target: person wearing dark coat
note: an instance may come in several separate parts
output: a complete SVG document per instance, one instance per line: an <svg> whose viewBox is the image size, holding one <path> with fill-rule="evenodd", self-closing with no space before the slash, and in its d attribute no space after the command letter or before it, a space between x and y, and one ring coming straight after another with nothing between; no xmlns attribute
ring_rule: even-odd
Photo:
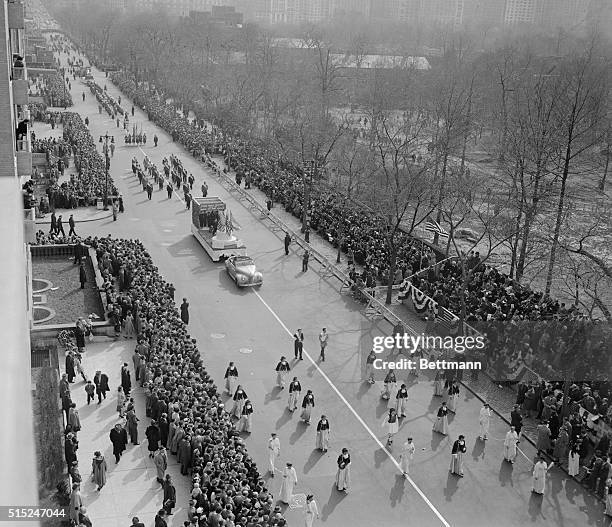
<svg viewBox="0 0 612 527"><path fill-rule="evenodd" d="M523 418L520 412L520 408L518 404L515 404L513 409L511 413L511 426L514 426L516 431L520 440L521 434L521 430L523 426Z"/></svg>
<svg viewBox="0 0 612 527"><path fill-rule="evenodd" d="M289 248L291 241L291 237L288 232L286 232L284 240L284 244L285 254L288 255L289 255Z"/></svg>
<svg viewBox="0 0 612 527"><path fill-rule="evenodd" d="M115 457L116 463L118 463L121 457L122 453L126 450L126 446L128 441L127 431L126 431L119 422L114 427L110 432L110 439L113 446L113 454Z"/></svg>
<svg viewBox="0 0 612 527"><path fill-rule="evenodd" d="M189 440L189 436L185 436L181 441L179 445L178 454L178 459L181 464L181 474L186 475L188 474L188 470L191 465L192 455L192 450L191 445Z"/></svg>
<svg viewBox="0 0 612 527"><path fill-rule="evenodd" d="M79 280L81 285L81 289L84 289L87 278L85 269L83 264L82 261L79 265Z"/></svg>
<svg viewBox="0 0 612 527"><path fill-rule="evenodd" d="M65 359L65 368L69 383L73 383L76 375L75 370L75 363L73 353L69 351Z"/></svg>
<svg viewBox="0 0 612 527"><path fill-rule="evenodd" d="M131 390L131 375L127 363L124 363L121 370L121 385L126 396L128 398Z"/></svg>
<svg viewBox="0 0 612 527"><path fill-rule="evenodd" d="M57 231L57 221L55 212L52 212L51 217L50 229L49 233L51 234L55 234Z"/></svg>
<svg viewBox="0 0 612 527"><path fill-rule="evenodd" d="M81 264L81 259L86 256L87 252L87 248L83 245L81 241L78 241L74 248L74 254L75 258L74 263L77 264Z"/></svg>
<svg viewBox="0 0 612 527"><path fill-rule="evenodd" d="M181 320L186 324L184 325L188 325L189 321L189 303L188 303L186 298L183 298L183 302L180 307L180 314Z"/></svg>
<svg viewBox="0 0 612 527"><path fill-rule="evenodd" d="M100 371L97 371L94 377L93 381L95 385L96 389L96 393L98 397L98 404L101 404L102 398L106 399L106 394L110 389L108 383L108 376Z"/></svg>
<svg viewBox="0 0 612 527"><path fill-rule="evenodd" d="M65 233L63 226L62 220L62 216L60 214L57 218L56 223L56 233L59 234L60 234L61 232L62 236L66 236Z"/></svg>
<svg viewBox="0 0 612 527"><path fill-rule="evenodd" d="M167 442L169 431L169 425L166 413L163 413L159 420L159 428L161 445L167 448Z"/></svg>
<svg viewBox="0 0 612 527"><path fill-rule="evenodd" d="M168 527L168 525L166 521L166 512L164 509L160 509L162 510L159 510L155 517L154 522L154 527Z"/></svg>
<svg viewBox="0 0 612 527"><path fill-rule="evenodd" d="M75 326L74 333L77 347L80 353L84 351L86 346L85 341L85 333L83 329L80 324L77 323Z"/></svg>
<svg viewBox="0 0 612 527"><path fill-rule="evenodd" d="M71 214L69 218L69 228L70 226L69 232L69 236L75 235L76 237L75 225L75 221L73 215Z"/></svg>
<svg viewBox="0 0 612 527"><path fill-rule="evenodd" d="M78 443L74 442L74 437L72 433L66 434L65 443L65 457L67 466L72 467L73 463L77 461L76 451L78 447Z"/></svg>
<svg viewBox="0 0 612 527"><path fill-rule="evenodd" d="M159 445L160 435L159 429L155 420L152 420L150 425L146 428L145 435L147 437L148 443L149 457L153 459L153 454L159 449Z"/></svg>
<svg viewBox="0 0 612 527"><path fill-rule="evenodd" d="M163 505L164 509L168 515L172 514L172 510L176 504L176 490L172 482L171 475L167 474L163 486Z"/></svg>

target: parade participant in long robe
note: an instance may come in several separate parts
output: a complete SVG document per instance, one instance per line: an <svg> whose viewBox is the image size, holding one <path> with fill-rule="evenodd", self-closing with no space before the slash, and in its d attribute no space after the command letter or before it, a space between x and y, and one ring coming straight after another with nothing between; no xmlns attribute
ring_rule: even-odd
<svg viewBox="0 0 612 527"><path fill-rule="evenodd" d="M366 381L370 384L375 384L374 373L374 361L376 360L377 356L373 349L366 358Z"/></svg>
<svg viewBox="0 0 612 527"><path fill-rule="evenodd" d="M385 378L383 388L381 395L382 399L388 400L392 398L397 392L396 377L393 369L390 369Z"/></svg>
<svg viewBox="0 0 612 527"><path fill-rule="evenodd" d="M279 493L279 500L285 504L289 504L293 495L294 488L298 481L296 472L291 463L286 463L286 466L283 472L283 481Z"/></svg>
<svg viewBox="0 0 612 527"><path fill-rule="evenodd" d="M439 409L438 408L436 422L434 423L433 430L434 431L444 435L448 435L448 410L447 406L444 401Z"/></svg>
<svg viewBox="0 0 612 527"><path fill-rule="evenodd" d="M408 392L405 384L402 384L396 395L396 404L395 408L398 416L400 418L406 417L406 412L408 397Z"/></svg>
<svg viewBox="0 0 612 527"><path fill-rule="evenodd" d="M406 442L404 443L402 451L400 455L400 467L404 476L408 476L409 472L410 465L414 456L415 450L415 446L413 442L412 437L408 437Z"/></svg>
<svg viewBox="0 0 612 527"><path fill-rule="evenodd" d="M452 448L451 455L450 472L453 474L459 475L460 477L464 477L463 468L463 457L467 450L465 442L465 438L463 435L459 435L458 439L454 443Z"/></svg>
<svg viewBox="0 0 612 527"><path fill-rule="evenodd" d="M319 517L319 513L317 505L314 499L312 494L307 496L304 514L305 518L305 527L312 527L315 519Z"/></svg>
<svg viewBox="0 0 612 527"><path fill-rule="evenodd" d="M243 407L241 416L239 421L236 427L239 432L251 433L253 407L250 401L247 399Z"/></svg>
<svg viewBox="0 0 612 527"><path fill-rule="evenodd" d="M243 390L241 385L238 385L233 397L233 401L234 401L231 413L232 416L240 419L244 405L248 397L245 391Z"/></svg>
<svg viewBox="0 0 612 527"><path fill-rule="evenodd" d="M310 424L311 416L311 412L315 405L314 395L313 395L311 390L308 390L302 402L302 412L300 417L306 424Z"/></svg>
<svg viewBox="0 0 612 527"><path fill-rule="evenodd" d="M539 455L533 469L532 492L539 495L543 495L545 491L546 481L546 477L549 470L553 467L554 463L552 461L548 466L542 457Z"/></svg>
<svg viewBox="0 0 612 527"><path fill-rule="evenodd" d="M329 444L330 428L329 422L324 414L322 415L317 425L316 448L320 450L325 453L328 449Z"/></svg>
<svg viewBox="0 0 612 527"><path fill-rule="evenodd" d="M275 475L275 462L280 453L281 446L280 441L276 433L271 433L271 436L268 441L268 447L269 471L272 477L276 476Z"/></svg>
<svg viewBox="0 0 612 527"><path fill-rule="evenodd" d="M448 410L454 413L456 412L459 394L459 389L458 384L455 380L448 390Z"/></svg>
<svg viewBox="0 0 612 527"><path fill-rule="evenodd" d="M442 370L437 370L435 377L434 384L434 396L443 396L444 394L443 383L443 374Z"/></svg>
<svg viewBox="0 0 612 527"><path fill-rule="evenodd" d="M507 433L504 442L504 459L512 464L513 464L515 460L517 455L517 451L518 435L516 431L514 426L511 426L509 431Z"/></svg>
<svg viewBox="0 0 612 527"><path fill-rule="evenodd" d="M277 372L276 381L277 386L284 390L285 387L286 377L291 368L290 368L289 364L284 356L281 356L280 360L276 366L275 371Z"/></svg>
<svg viewBox="0 0 612 527"><path fill-rule="evenodd" d="M338 468L336 476L336 486L339 491L344 491L348 493L350 486L350 465L351 461L350 456L348 449L343 448L340 456L338 457L337 462Z"/></svg>
<svg viewBox="0 0 612 527"><path fill-rule="evenodd" d="M487 440L487 437L490 426L491 411L489 405L485 402L480 411L479 418L479 427L480 425L479 438L481 440Z"/></svg>
<svg viewBox="0 0 612 527"><path fill-rule="evenodd" d="M383 421L382 426L387 428L387 445L391 445L393 442L393 437L397 432L399 428L399 420L396 412L394 408L391 408Z"/></svg>
<svg viewBox="0 0 612 527"><path fill-rule="evenodd" d="M294 377L292 382L289 385L289 391L288 408L291 412L295 411L298 407L298 402L301 392L301 385L296 377Z"/></svg>
<svg viewBox="0 0 612 527"><path fill-rule="evenodd" d="M228 367L226 370L224 378L225 378L225 389L227 393L231 395L235 393L238 382L238 378L239 376L238 371L234 364L234 362L230 362Z"/></svg>

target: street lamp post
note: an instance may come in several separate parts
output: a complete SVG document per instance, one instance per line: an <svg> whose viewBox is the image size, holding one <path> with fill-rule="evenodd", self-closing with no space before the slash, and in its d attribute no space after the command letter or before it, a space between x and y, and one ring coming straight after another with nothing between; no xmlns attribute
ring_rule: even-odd
<svg viewBox="0 0 612 527"><path fill-rule="evenodd" d="M109 189L108 190L109 176L110 161L109 152L109 141L114 144L114 136L110 136L107 131L104 136L100 136L99 140L100 144L104 142L103 150L105 155L105 187L104 206L103 210L108 211Z"/></svg>

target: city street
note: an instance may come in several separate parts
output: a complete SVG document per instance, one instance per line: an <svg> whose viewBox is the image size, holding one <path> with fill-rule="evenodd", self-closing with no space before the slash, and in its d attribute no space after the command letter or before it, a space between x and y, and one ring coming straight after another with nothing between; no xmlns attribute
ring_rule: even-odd
<svg viewBox="0 0 612 527"><path fill-rule="evenodd" d="M448 438L431 431L441 398L433 396L433 375L409 376L400 372L397 380L409 386L408 416L402 420L393 445L385 448L386 432L382 425L387 405L380 397L381 383L372 386L364 382L365 361L374 337L391 332L387 322L369 319L348 293L340 293L337 279L321 276L315 263L307 273L301 273L301 252L292 247L289 257L284 255L281 233L275 233L233 197L210 174L139 109L129 123L143 127L148 143L142 147L124 145L122 132L107 114L98 114L97 102L86 86L77 80L72 82L73 109L89 119L93 140L106 133L114 135L117 148L111 161L111 174L124 199L126 211L115 222L110 218L79 224L78 234L138 238L144 243L163 276L175 285L177 306L185 296L190 304L190 333L197 339L206 367L221 390L228 361L236 362L241 383L254 406L253 431L245 441L262 474L267 470L267 441L271 432L277 432L282 446L277 469L292 461L299 479L294 493L315 495L321 514L320 523L331 527L414 526L418 527L492 525L503 527L604 526L603 505L559 468L551 469L544 497L530 493L535 449L524 440L515 465L503 462L503 440L509 426L494 415L489 442L478 441L478 417L482 402L462 388L456 417L451 417ZM166 190L155 190L150 201L131 170L130 160L136 155L141 165L145 154L159 167L163 158L178 154L186 169L195 176L193 195L198 197L201 183L207 181L210 196L218 196L226 202L240 228L236 235L245 242L265 280L260 290L239 290L226 274L223 263L213 263L190 232L190 214L179 195L167 200ZM287 393L276 388L274 369L281 354L290 359L292 376L298 376L304 391L312 388L316 403L310 427L287 409ZM344 446L351 451L351 492L338 492L334 485L337 457ZM466 435L467 449L464 479L449 474L452 443L460 433ZM407 436L413 436L416 451L409 479L403 479L396 460ZM331 427L331 448L325 455L315 449L316 422L322 413L328 417ZM293 333L300 327L305 335L304 362L293 362ZM187 498L181 492L170 525L179 526L186 517ZM320 363L317 335L324 326L330 335L325 362ZM94 69L95 80L115 97L120 93L103 74ZM288 509L285 514L290 526L302 525L302 509ZM277 473L275 479L265 475L270 490L277 496L282 481ZM91 516L95 526L104 525L95 517L105 513L101 507ZM79 452L87 460L90 454L84 441ZM132 107L121 93L123 109ZM153 134L159 136L159 147L153 147ZM118 525L127 525L131 518L126 517ZM48 127L37 122L37 130ZM86 426L97 426L93 418Z"/></svg>

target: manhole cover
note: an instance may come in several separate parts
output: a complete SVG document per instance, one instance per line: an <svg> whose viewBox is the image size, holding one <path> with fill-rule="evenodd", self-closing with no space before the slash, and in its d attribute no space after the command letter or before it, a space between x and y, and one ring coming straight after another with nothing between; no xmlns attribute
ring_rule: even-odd
<svg viewBox="0 0 612 527"><path fill-rule="evenodd" d="M289 506L291 509L304 508L306 504L306 494L295 494L291 496L291 498Z"/></svg>
<svg viewBox="0 0 612 527"><path fill-rule="evenodd" d="M225 337L225 334L219 333L212 333L211 336L211 338L217 339L221 339Z"/></svg>
<svg viewBox="0 0 612 527"><path fill-rule="evenodd" d="M241 348L240 347L239 352L243 354L248 354L252 353L253 350L250 348Z"/></svg>

